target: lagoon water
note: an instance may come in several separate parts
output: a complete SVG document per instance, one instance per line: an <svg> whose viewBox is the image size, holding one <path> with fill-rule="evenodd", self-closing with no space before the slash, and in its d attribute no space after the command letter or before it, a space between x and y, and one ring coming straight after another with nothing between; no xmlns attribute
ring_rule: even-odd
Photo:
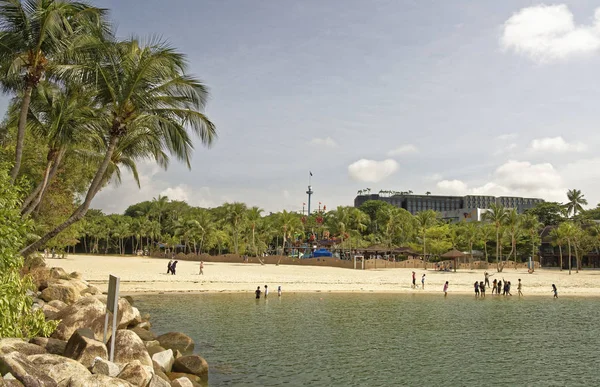
<svg viewBox="0 0 600 387"><path fill-rule="evenodd" d="M192 336L196 343L196 352L206 358L210 366L209 386L468 386L498 385L511 386L600 386L600 298L563 298L554 300L549 289L547 297L508 297L488 295L485 299L450 294L446 299L443 295L310 293L302 294L284 294L280 299L273 290L268 299L254 300L254 294L184 294L142 295L134 297L136 306L152 316L153 330L158 333L181 331Z"/></svg>

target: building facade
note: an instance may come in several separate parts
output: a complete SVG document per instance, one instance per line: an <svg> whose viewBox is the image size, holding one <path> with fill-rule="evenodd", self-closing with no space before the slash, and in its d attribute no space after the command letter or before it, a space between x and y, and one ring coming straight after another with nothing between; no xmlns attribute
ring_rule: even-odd
<svg viewBox="0 0 600 387"><path fill-rule="evenodd" d="M354 206L359 208L365 201L374 200L384 201L400 208L404 208L412 214L427 210L433 210L442 213L442 218L446 213L448 219L467 219L475 221L478 220L484 211L473 211L480 209L489 209L492 204L499 204L509 208L515 208L519 214L527 210L544 201L543 199L533 198L511 197L499 197L478 195L456 196L427 195L397 194L389 196L383 196L379 194L369 194L365 195L358 195L354 201Z"/></svg>

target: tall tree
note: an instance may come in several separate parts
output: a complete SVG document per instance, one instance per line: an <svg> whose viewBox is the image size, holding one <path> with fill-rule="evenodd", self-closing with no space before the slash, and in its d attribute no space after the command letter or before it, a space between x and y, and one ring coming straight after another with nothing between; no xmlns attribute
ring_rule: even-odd
<svg viewBox="0 0 600 387"><path fill-rule="evenodd" d="M528 234L531 244L531 258L533 262L535 255L536 249L536 245L540 246L539 245L540 240L540 231L544 225L539 221L537 216L531 213L527 213L523 215L522 222L522 226L524 230Z"/></svg>
<svg viewBox="0 0 600 387"><path fill-rule="evenodd" d="M234 252L236 255L239 254L239 242L240 232L246 220L247 213L247 208L245 204L238 202L228 203L224 204L225 210L225 217L224 221L231 227L232 232L232 236L234 248Z"/></svg>
<svg viewBox="0 0 600 387"><path fill-rule="evenodd" d="M248 210L247 218L250 224L252 235L252 252L254 256L258 256L258 251L256 243L256 228L258 223L261 219L263 215L261 215L264 210L256 206L254 206Z"/></svg>
<svg viewBox="0 0 600 387"><path fill-rule="evenodd" d="M103 34L108 31L105 20L106 11L89 5L85 3L62 0L1 0L0 5L0 70L2 74L2 85L5 91L11 91L21 96L21 102L15 148L15 162L10 174L13 184L17 178L21 164L29 105L33 91L52 68L65 63L67 55L75 51L73 45L75 40L83 35L96 33Z"/></svg>
<svg viewBox="0 0 600 387"><path fill-rule="evenodd" d="M429 210L419 212L415 215L415 219L419 229L420 234L422 239L423 251L423 261L426 265L426 235L429 228L434 226L437 222L437 211Z"/></svg>
<svg viewBox="0 0 600 387"><path fill-rule="evenodd" d="M199 81L185 73L185 56L161 42L151 42L145 45L134 39L117 43L104 43L97 48L101 56L95 61L90 61L80 70L90 83L94 82L97 90L96 103L104 108L109 118L103 132L107 145L105 156L96 173L81 204L66 221L24 249L21 254L28 255L69 226L82 218L88 209L92 200L105 181L105 175L120 140L132 131L139 133L140 138L149 135L160 138L162 147L182 161L190 168L190 157L193 147L188 128L198 135L203 144L210 145L216 135L214 126L202 112L206 100L207 90ZM152 157L148 154L140 154L138 158Z"/></svg>
<svg viewBox="0 0 600 387"><path fill-rule="evenodd" d="M503 205L499 204L491 204L489 210L483 214L483 220L489 222L493 224L496 232L496 257L497 271L501 272L503 268L500 264L500 229L505 223L508 215L508 211Z"/></svg>
<svg viewBox="0 0 600 387"><path fill-rule="evenodd" d="M581 191L576 189L570 189L567 193L568 201L565 205L567 209L567 213L572 215L574 217L579 213L583 212L583 205L587 205L588 203Z"/></svg>

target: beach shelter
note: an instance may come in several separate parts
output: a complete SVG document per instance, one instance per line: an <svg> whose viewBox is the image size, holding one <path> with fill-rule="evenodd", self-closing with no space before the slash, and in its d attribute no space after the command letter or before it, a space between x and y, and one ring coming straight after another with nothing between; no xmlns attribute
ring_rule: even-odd
<svg viewBox="0 0 600 387"><path fill-rule="evenodd" d="M456 272L457 263L457 259L463 257L465 254L460 251L453 249L440 256L443 258L452 259L454 263L453 265L454 267L454 272Z"/></svg>

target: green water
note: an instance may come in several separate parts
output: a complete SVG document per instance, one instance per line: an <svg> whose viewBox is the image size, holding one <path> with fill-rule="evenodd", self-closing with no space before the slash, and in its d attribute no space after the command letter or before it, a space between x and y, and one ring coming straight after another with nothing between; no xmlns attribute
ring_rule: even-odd
<svg viewBox="0 0 600 387"><path fill-rule="evenodd" d="M167 295L137 296L135 305L152 316L153 329L158 333L181 330L194 338L197 352L206 358L210 365L209 384L215 386L469 386L499 385L508 386L600 386L600 298L543 298L491 297L481 300L466 296L439 296L380 294L339 294L325 293L270 295L268 300L255 300L250 292L246 295L236 294Z"/></svg>

